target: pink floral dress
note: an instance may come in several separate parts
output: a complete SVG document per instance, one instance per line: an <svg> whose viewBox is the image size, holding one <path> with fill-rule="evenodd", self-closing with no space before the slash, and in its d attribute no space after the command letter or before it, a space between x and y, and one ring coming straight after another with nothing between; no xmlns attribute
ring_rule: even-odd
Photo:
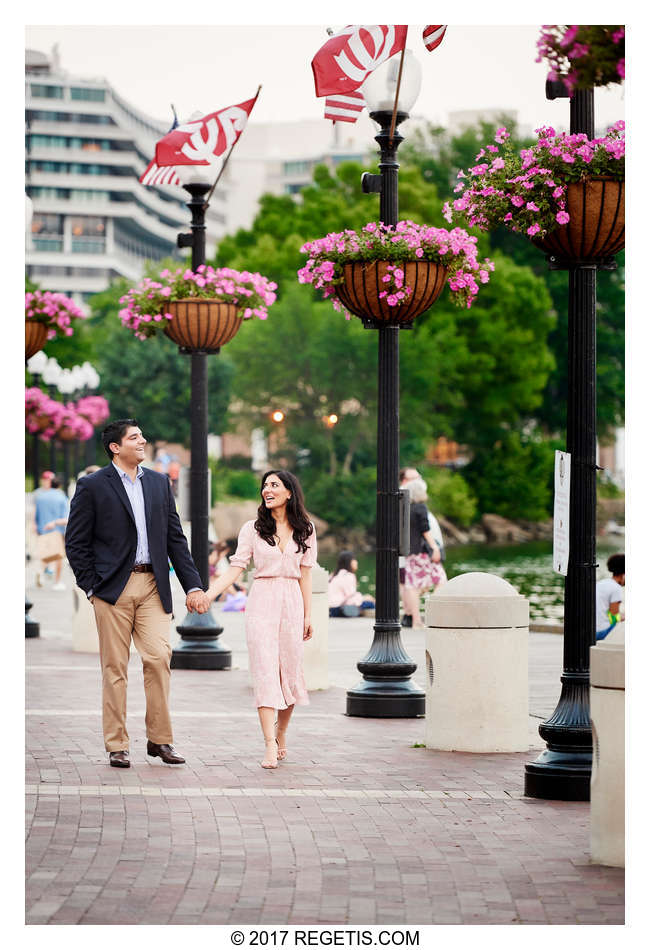
<svg viewBox="0 0 650 950"><path fill-rule="evenodd" d="M252 520L245 523L240 531L236 553L230 559L230 564L245 569L252 556L255 568L254 581L247 599L245 611L245 624L250 670L253 682L255 705L283 709L294 704L305 705L309 703L302 665L303 652L304 608L302 594L299 584L301 566L312 567L316 562L317 548L315 531L306 541L307 549L303 554L292 538L282 553L277 545L271 546L258 535Z"/></svg>

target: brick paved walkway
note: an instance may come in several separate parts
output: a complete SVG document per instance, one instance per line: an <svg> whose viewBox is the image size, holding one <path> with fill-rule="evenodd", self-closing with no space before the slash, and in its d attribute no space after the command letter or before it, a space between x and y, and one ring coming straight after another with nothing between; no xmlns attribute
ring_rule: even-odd
<svg viewBox="0 0 650 950"><path fill-rule="evenodd" d="M224 615L225 638L234 651L232 672L172 671L172 708L176 747L188 758L185 767L154 765L145 756L142 673L137 655L131 660L129 698L132 767L128 770L109 769L101 738L99 657L72 652L69 631L72 593L59 594L32 586L33 574L28 573L28 593L43 636L27 642L27 922L33 924L182 924L351 925L624 923L624 871L589 863L589 804L540 801L523 797L523 766L542 744L531 727L531 753L482 755L439 753L417 747L423 740L423 720L370 720L344 717L345 687L358 682L356 637L370 644L371 621L334 620L329 626L333 688L312 694L310 706L296 711L288 760L275 771L262 770L259 728L249 689L241 616ZM549 633L531 635L531 714L548 716L548 697L558 695L562 639ZM407 647L418 660L417 634L408 633Z"/></svg>

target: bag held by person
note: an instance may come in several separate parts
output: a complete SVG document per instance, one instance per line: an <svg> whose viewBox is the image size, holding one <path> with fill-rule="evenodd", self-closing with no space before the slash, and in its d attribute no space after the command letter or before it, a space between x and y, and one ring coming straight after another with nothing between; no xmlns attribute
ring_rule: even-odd
<svg viewBox="0 0 650 950"><path fill-rule="evenodd" d="M37 548L38 558L46 563L64 558L65 550L63 536L59 531L52 531L38 536Z"/></svg>

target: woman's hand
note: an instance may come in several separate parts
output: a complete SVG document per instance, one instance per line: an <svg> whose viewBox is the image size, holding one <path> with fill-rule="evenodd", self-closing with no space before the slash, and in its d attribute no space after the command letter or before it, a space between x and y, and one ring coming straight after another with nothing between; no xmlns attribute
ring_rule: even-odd
<svg viewBox="0 0 650 950"><path fill-rule="evenodd" d="M304 623L303 640L308 640L312 638L313 633L313 629L310 617L304 617Z"/></svg>
<svg viewBox="0 0 650 950"><path fill-rule="evenodd" d="M51 521L44 525L43 531L48 532L52 530L56 527L56 521Z"/></svg>
<svg viewBox="0 0 650 950"><path fill-rule="evenodd" d="M434 542L432 549L431 560L435 563L441 562L441 555L439 546Z"/></svg>

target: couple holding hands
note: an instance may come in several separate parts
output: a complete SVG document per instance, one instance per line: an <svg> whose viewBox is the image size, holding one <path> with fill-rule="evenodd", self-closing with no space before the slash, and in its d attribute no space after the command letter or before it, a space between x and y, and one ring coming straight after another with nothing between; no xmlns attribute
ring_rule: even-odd
<svg viewBox="0 0 650 950"><path fill-rule="evenodd" d="M294 706L309 703L302 666L303 641L311 638L311 568L316 562L316 535L305 509L300 482L290 472L274 470L263 475L257 518L244 524L228 571L213 580L206 592L190 553L167 476L143 467L146 441L135 418L110 422L101 435L110 462L102 469L79 480L71 504L65 539L66 553L78 586L85 592L95 611L102 676L103 733L111 767L129 768L129 738L126 727L126 697L131 638L143 663L146 712L147 754L173 766L186 760L174 750L169 704L171 646L169 636L172 607L169 560L184 590L188 610L201 613L241 575L252 557L256 570L245 613L246 635L255 700L266 748L261 766L272 770L286 755L286 733Z"/></svg>

